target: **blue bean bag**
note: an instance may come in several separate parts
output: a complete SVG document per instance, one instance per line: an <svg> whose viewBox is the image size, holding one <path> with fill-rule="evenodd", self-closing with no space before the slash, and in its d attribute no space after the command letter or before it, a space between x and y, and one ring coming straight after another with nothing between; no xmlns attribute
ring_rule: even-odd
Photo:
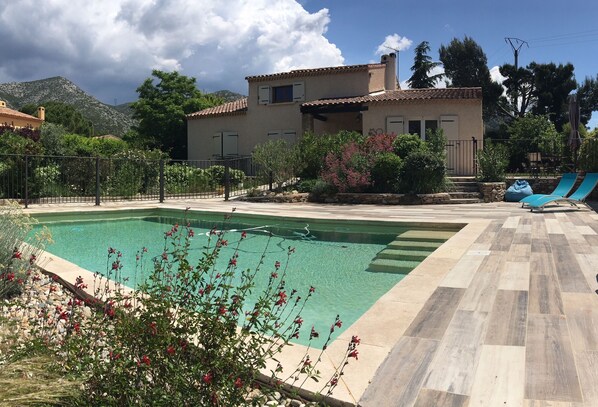
<svg viewBox="0 0 598 407"><path fill-rule="evenodd" d="M510 202L518 202L522 199L528 196L533 194L533 190L529 184L526 180L516 180L515 183L508 188L505 194L505 201Z"/></svg>

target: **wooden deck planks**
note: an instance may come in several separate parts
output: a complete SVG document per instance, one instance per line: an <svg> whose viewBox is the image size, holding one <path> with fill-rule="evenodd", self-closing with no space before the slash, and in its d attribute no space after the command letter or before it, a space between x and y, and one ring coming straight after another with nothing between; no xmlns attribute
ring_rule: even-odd
<svg viewBox="0 0 598 407"><path fill-rule="evenodd" d="M470 394L481 351L484 333L487 321L487 313L472 311L457 310L453 319L447 330L436 357L429 369L429 373L423 385L425 388L460 394Z"/></svg>
<svg viewBox="0 0 598 407"><path fill-rule="evenodd" d="M456 394L428 389L422 389L414 405L414 407L467 407L468 403L469 397L465 395Z"/></svg>
<svg viewBox="0 0 598 407"><path fill-rule="evenodd" d="M490 318L485 340L485 344L490 345L525 346L527 322L528 293L523 291L498 290Z"/></svg>
<svg viewBox="0 0 598 407"><path fill-rule="evenodd" d="M461 301L458 307L459 310L490 312L497 292L500 278L500 274L495 272L478 271L475 275L469 287L465 292Z"/></svg>
<svg viewBox="0 0 598 407"><path fill-rule="evenodd" d="M496 236L494 240L491 245L490 250L495 252L497 251L502 252L509 251L515 234L515 229L509 228L503 228L498 231Z"/></svg>
<svg viewBox="0 0 598 407"><path fill-rule="evenodd" d="M482 351L470 398L469 407L490 407L521 406L524 398L525 358L525 347L483 345Z"/></svg>
<svg viewBox="0 0 598 407"><path fill-rule="evenodd" d="M435 339L441 339L444 334L466 289L446 287L438 287L430 297L407 330L404 335L422 338Z"/></svg>
<svg viewBox="0 0 598 407"><path fill-rule="evenodd" d="M577 352L575 355L582 391L584 403L585 406L598 406L598 351L586 351L582 352Z"/></svg>
<svg viewBox="0 0 598 407"><path fill-rule="evenodd" d="M529 304L528 312L531 314L547 314L560 315L564 314L562 300L558 284L558 282L554 276L550 275L536 275L532 274L530 277Z"/></svg>
<svg viewBox="0 0 598 407"><path fill-rule="evenodd" d="M590 288L573 252L570 247L565 236L549 235L552 251L553 258L555 265L556 274L563 292L574 292L585 293L590 292Z"/></svg>
<svg viewBox="0 0 598 407"><path fill-rule="evenodd" d="M525 398L535 400L546 400L572 402L583 402L582 395L573 355L567 324L565 317L556 315L537 315L529 314L528 319L528 326L526 350L526 365Z"/></svg>
<svg viewBox="0 0 598 407"><path fill-rule="evenodd" d="M359 403L362 407L395 406L412 406L416 399L428 368L438 348L438 341L427 339L407 337L402 337L376 372L371 384L365 391Z"/></svg>
<svg viewBox="0 0 598 407"><path fill-rule="evenodd" d="M505 265L504 269L500 275L498 289L507 290L511 290L528 291L530 283L529 281L530 277L530 265L529 261L523 262L515 262L507 261Z"/></svg>
<svg viewBox="0 0 598 407"><path fill-rule="evenodd" d="M477 271L484 260L485 256L483 255L473 255L467 254L461 258L458 262L447 274L439 285L445 287L468 288L472 280Z"/></svg>

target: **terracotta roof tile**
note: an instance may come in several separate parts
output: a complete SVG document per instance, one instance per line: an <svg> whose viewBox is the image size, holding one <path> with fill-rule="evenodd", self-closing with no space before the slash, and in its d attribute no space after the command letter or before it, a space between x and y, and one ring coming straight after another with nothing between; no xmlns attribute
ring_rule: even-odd
<svg viewBox="0 0 598 407"><path fill-rule="evenodd" d="M276 79L283 79L299 77L325 75L330 74L365 71L385 67L385 64L377 63L375 64L369 64L353 65L307 69L301 69L278 73L249 76L245 78L248 82L256 81L260 81Z"/></svg>
<svg viewBox="0 0 598 407"><path fill-rule="evenodd" d="M481 88L430 88L426 89L414 89L387 91L379 94L342 98L323 99L306 102L301 106L320 106L346 104L351 104L405 101L440 100L471 99L482 99L482 93Z"/></svg>
<svg viewBox="0 0 598 407"><path fill-rule="evenodd" d="M8 117L19 119L23 119L28 120L34 122L42 122L42 120L34 116L29 115L6 107L0 107L0 117ZM0 124L2 124L2 119L0 118Z"/></svg>
<svg viewBox="0 0 598 407"><path fill-rule="evenodd" d="M207 117L229 116L234 115L243 114L247 112L247 98L243 98L217 106L205 109L189 114L185 117L189 120L199 119Z"/></svg>

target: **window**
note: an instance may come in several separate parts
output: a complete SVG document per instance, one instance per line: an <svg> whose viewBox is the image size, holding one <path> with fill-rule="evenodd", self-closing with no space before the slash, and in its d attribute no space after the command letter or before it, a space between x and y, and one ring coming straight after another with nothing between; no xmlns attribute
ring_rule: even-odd
<svg viewBox="0 0 598 407"><path fill-rule="evenodd" d="M293 85L286 85L284 86L278 86L272 88L272 103L276 103L293 102Z"/></svg>
<svg viewBox="0 0 598 407"><path fill-rule="evenodd" d="M304 82L292 83L294 84L273 87L267 86L259 86L258 91L258 104L265 105L273 103L282 103L299 102L305 100L305 87Z"/></svg>
<svg viewBox="0 0 598 407"><path fill-rule="evenodd" d="M234 132L218 132L213 135L213 157L218 158L229 157L238 155L238 133Z"/></svg>
<svg viewBox="0 0 598 407"><path fill-rule="evenodd" d="M423 140L428 130L436 130L438 127L438 120L408 120L408 134L415 134L419 135ZM422 130L423 127L423 132Z"/></svg>

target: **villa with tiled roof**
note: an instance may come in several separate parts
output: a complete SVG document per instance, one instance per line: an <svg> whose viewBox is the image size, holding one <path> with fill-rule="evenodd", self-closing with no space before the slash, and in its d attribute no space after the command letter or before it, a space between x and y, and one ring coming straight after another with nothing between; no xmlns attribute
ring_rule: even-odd
<svg viewBox="0 0 598 407"><path fill-rule="evenodd" d="M29 128L38 129L45 120L45 111L43 107L38 108L38 117L33 116L8 108L5 101L0 100L0 126L8 126L16 128Z"/></svg>
<svg viewBox="0 0 598 407"><path fill-rule="evenodd" d="M296 70L264 75L248 76L248 97L187 115L189 159L204 159L250 155L255 145L274 139L281 138L293 144L307 131L318 134L335 133L341 130L357 131L363 134L387 133L404 134L420 134L423 139L427 129L441 128L449 141L470 140L474 137L480 141L483 136L482 107L482 88L459 88L399 89L396 76L396 54L382 55L381 63Z"/></svg>

